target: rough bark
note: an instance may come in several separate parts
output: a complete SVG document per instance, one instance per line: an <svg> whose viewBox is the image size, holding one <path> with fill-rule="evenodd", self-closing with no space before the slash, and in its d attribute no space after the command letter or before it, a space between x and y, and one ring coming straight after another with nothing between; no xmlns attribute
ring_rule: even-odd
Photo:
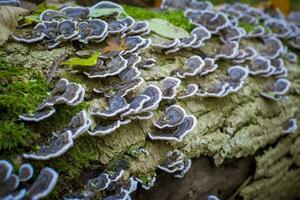
<svg viewBox="0 0 300 200"><path fill-rule="evenodd" d="M231 196L235 197L239 196L245 199L286 199L299 198L300 178L300 144L299 131L290 135L282 135L281 124L300 110L300 66L288 64L289 79L292 83L288 96L289 100L275 102L264 99L259 95L262 85L273 78L248 77L244 87L236 94L232 94L223 98L203 98L197 97L186 100L178 100L174 101L184 108L186 112L195 115L198 121L196 128L181 142L152 141L146 136L151 129L153 120L140 122L136 121L119 129L112 134L101 138L85 135L76 140L74 147L67 153L59 158L44 162L35 162L36 166L50 165L61 172L58 193L60 197L64 191L71 193L83 188L88 178L95 176L105 167L114 167L115 163L126 162L128 166L126 176L132 175L151 174L155 173L157 165L163 162L168 151L174 149L181 149L190 158L195 160L192 169L183 180L174 180L167 175L157 171L159 181L153 190L136 194L138 199L195 199L206 199L208 194L217 194L225 199ZM46 50L37 46L29 46L9 41L0 51L0 56L9 62L21 67L29 68L33 70L47 72L54 61L65 52L74 53L77 49L70 45L52 50ZM157 59L157 65L151 70L141 70L146 83L137 93L147 84L151 83L159 85L164 77L172 75L178 66L182 66L187 57L194 54L194 52L181 52L166 56L154 53L150 49L142 53L143 58L153 57ZM81 83L88 89L86 109L98 100L92 97L91 89L95 86L100 86L100 82L89 80L73 73L67 68L60 68L58 76L67 78L72 81ZM127 150L133 145L142 146L150 152L149 156L141 155L137 158L130 156ZM217 74L224 73L229 66L225 60L214 74L197 80L199 83L210 80ZM262 42L254 40L241 41L242 46L251 46L262 47ZM40 134L46 136L48 131L40 122L34 129ZM211 51L216 42L210 41L204 48L202 53ZM164 109L168 102L162 104L156 114L156 119ZM218 167L214 167L204 156L211 158ZM163 40L159 36L151 34L153 40ZM85 46L84 49L96 49L98 46ZM250 161L255 158L255 167ZM227 165L225 160L232 164Z"/></svg>

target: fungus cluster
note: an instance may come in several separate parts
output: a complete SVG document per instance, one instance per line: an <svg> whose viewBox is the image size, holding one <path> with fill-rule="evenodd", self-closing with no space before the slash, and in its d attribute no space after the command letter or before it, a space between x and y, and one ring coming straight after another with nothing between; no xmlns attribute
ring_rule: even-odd
<svg viewBox="0 0 300 200"><path fill-rule="evenodd" d="M126 45L131 46L131 51L143 44L143 42L137 43L136 39L132 39L133 35L149 34L148 23L143 21L136 21L130 17L121 17L118 12L110 15L108 20L100 19L92 16L93 11L109 9L115 9L124 10L120 5L107 1L101 1L90 8L86 7L74 7L70 6L64 7L59 10L45 10L40 16L40 22L35 26L30 35L22 36L14 35L13 38L18 41L28 43L42 42L47 47L51 49L57 47L62 43L68 41L78 41L86 44L90 42L100 43L107 38L113 37L117 34L121 34L126 39Z"/></svg>
<svg viewBox="0 0 300 200"><path fill-rule="evenodd" d="M161 110L159 106L161 101L167 105L165 111L153 124L154 131L148 133L149 139L181 142L196 126L197 120L195 116L187 114L185 110L176 104L178 100L193 97L224 97L232 93L236 93L243 88L249 76L253 78L259 77L268 81L264 86L260 94L262 97L274 100L285 100L290 84L286 78L288 74L286 62L297 63L297 54L287 50L286 44L295 49L300 49L300 32L299 15L293 13L286 18L279 12L268 13L241 3L229 4L221 8L214 9L211 3L192 0L164 0L161 6L162 10L172 9L183 10L190 23L196 26L187 37L160 41L156 44L152 38L145 38L150 31L147 21L137 21L129 16L125 17L118 12L124 10L120 5L106 1L102 1L89 8L81 7L65 7L58 10L45 10L40 17L41 22L36 25L29 36L13 36L15 40L27 43L35 43L40 42L49 48L55 48L62 44L70 41L79 42L87 45L91 44L101 52L94 65L78 69L74 73L98 85L94 88L85 88L81 85L64 79L59 80L53 89L49 98L40 104L34 113L20 115L20 120L37 122L52 116L55 112L55 106L62 104L76 106L84 100L86 91L89 97L96 98L88 111L84 110L74 116L66 127L54 134L49 145L44 145L35 153L23 154L24 158L42 160L46 160L60 156L73 146L75 139L86 132L92 136L105 136L112 133L122 126L130 123L134 120L145 120L153 118L155 110ZM89 180L86 189L77 197L66 197L66 199L82 199L95 198L101 191L106 195L105 200L130 200L130 194L137 189L137 184L140 183L144 189L149 189L155 184L156 176L147 177L147 180L132 176L127 181L123 176L124 170L112 172L106 171L95 178ZM167 77L162 80L160 85L146 84L140 70L152 70L156 63L156 59L147 57L142 51L150 49L153 54L162 54L167 55L185 51L190 55L173 73L174 77ZM180 150L168 151L166 163L158 165L159 169L171 173L178 178L182 178L190 168L192 162ZM32 195L37 195L37 199L49 193L56 183L57 174L49 168L44 168L32 190ZM297 121L293 118L282 124L283 133L291 133L297 129ZM18 176L18 181L29 179L26 173L32 174L30 166L25 164ZM93 11L100 10L113 9L117 12L96 17L92 15ZM254 38L260 41L260 45L254 47L243 41ZM11 165L0 163L0 170L12 171ZM251 31L247 31L243 28L243 24L255 27ZM8 172L1 173L6 181ZM219 199L213 195L208 199ZM14 186L13 193L17 195L14 191L18 186ZM107 103L106 108L101 102Z"/></svg>
<svg viewBox="0 0 300 200"><path fill-rule="evenodd" d="M70 149L73 145L73 140L77 138L79 136L87 131L91 124L91 121L87 114L88 113L84 110L83 110L77 114L73 117L68 125L63 129L54 134L49 145L43 145L37 152L33 153L27 153L23 154L23 157L28 159L45 160L61 156L63 154Z"/></svg>
<svg viewBox="0 0 300 200"><path fill-rule="evenodd" d="M51 192L55 186L57 182L58 178L58 173L51 168L47 167L43 168L40 172L39 176L33 181L34 170L32 165L28 163L22 164L19 169L18 174L15 174L11 163L5 160L0 160L0 199L28 199L37 200L47 196Z"/></svg>
<svg viewBox="0 0 300 200"><path fill-rule="evenodd" d="M54 106L60 104L65 104L71 106L76 106L80 104L84 99L85 94L85 90L80 84L72 83L65 79L60 79L57 83L51 92L51 96L47 99L43 101L40 105L38 105L35 112L33 113L20 115L19 118L25 121L31 121L38 122L47 118L51 116L55 113L56 110L55 110Z"/></svg>
<svg viewBox="0 0 300 200"><path fill-rule="evenodd" d="M189 170L192 164L192 163L191 159L187 159L182 151L175 149L177 150L171 151L170 150L167 154L167 158L166 162L162 165L158 165L158 168L168 173L170 173L174 175L174 177L179 178L183 178L184 176Z"/></svg>
<svg viewBox="0 0 300 200"><path fill-rule="evenodd" d="M89 179L85 190L78 195L68 195L63 199L93 199L98 197L96 196L100 194L100 192L104 192L110 194L115 193L112 195L108 195L104 198L102 199L107 200L126 200L131 199L130 194L135 191L136 191L138 182L133 178L135 177L130 177L129 180L122 180L122 177L124 173L124 170L118 170L120 171L109 172L105 172L101 173L98 177L91 179Z"/></svg>

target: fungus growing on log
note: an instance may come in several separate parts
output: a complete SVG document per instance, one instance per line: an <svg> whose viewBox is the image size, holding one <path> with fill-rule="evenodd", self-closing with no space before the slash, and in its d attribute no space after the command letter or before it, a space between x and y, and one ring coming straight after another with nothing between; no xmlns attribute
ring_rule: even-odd
<svg viewBox="0 0 300 200"><path fill-rule="evenodd" d="M267 195L264 191L273 191L272 198L285 199L294 199L293 189L297 186L298 146L297 134L286 134L296 132L298 120L292 113L299 109L298 87L297 52L300 45L298 13L286 17L279 11L267 7L264 11L239 3L212 8L211 3L192 0L164 0L160 8L169 12L152 11L124 6L104 0L91 7L67 6L51 11L41 7L31 16L20 19L20 28L12 36L17 42L9 41L0 51L0 57L18 65L18 70L4 66L4 82L0 86L5 102L0 109L5 115L0 117L0 135L6 143L0 145L0 151L11 158L13 163L20 165L19 173L10 171L10 164L0 162L0 199L38 199L46 196L56 182L55 174L49 170L31 187L34 181L33 168L30 164L20 164L19 152L26 151L22 159L34 159L34 170L40 169L48 162L63 174L60 181L62 187L58 187L53 195L58 198L70 191L66 199L128 199L138 197L141 193L132 196L138 185L145 189L152 187L156 179L154 173L158 163L160 169L170 172L177 178L182 178L190 168L193 158L206 156L213 159L218 166L224 161L235 164L250 159L252 163L244 167L248 169L256 162L255 174L250 170L235 186L241 186L235 195L245 199L264 199ZM79 56L62 63L63 67L55 67L57 82L52 91L47 93L47 88L54 85L44 83L44 72L49 70L48 62L61 63L54 58L65 51L71 56ZM175 30L162 26L156 27L150 17L168 21ZM75 186L65 181L74 182L79 179L89 180L86 186L81 182ZM233 195L224 193L223 188L217 188L222 199ZM280 189L283 184L286 191L280 193L272 188ZM192 184L186 184L187 188L172 193L190 190ZM263 187L256 187L262 177L264 182ZM7 129L15 136L7 139ZM44 130L55 131L47 137ZM286 100L272 103L263 98L274 100ZM68 154L64 153L74 145L78 144ZM209 170L221 171L223 167L216 169L210 166ZM199 199L206 199L208 192L204 193ZM163 164L163 159L168 150L167 161ZM39 122L55 114L54 118ZM279 166L283 173L275 173ZM41 123L28 123L22 121L35 121ZM55 157L55 162L45 161ZM162 187L153 187L152 192ZM216 195L207 198L217 199ZM2 60L0 66L0 76L2 69ZM283 181L273 183L274 179ZM39 146L38 140L45 145ZM13 101L20 98L20 102Z"/></svg>

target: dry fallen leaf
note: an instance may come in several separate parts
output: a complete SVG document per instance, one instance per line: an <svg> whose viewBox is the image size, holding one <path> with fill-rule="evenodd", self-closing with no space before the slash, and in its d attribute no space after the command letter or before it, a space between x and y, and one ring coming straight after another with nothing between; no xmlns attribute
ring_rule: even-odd
<svg viewBox="0 0 300 200"><path fill-rule="evenodd" d="M8 39L10 34L13 33L16 28L18 21L18 17L21 16L28 14L28 10L27 10L23 8L8 6L0 6L0 46L4 44L4 42Z"/></svg>

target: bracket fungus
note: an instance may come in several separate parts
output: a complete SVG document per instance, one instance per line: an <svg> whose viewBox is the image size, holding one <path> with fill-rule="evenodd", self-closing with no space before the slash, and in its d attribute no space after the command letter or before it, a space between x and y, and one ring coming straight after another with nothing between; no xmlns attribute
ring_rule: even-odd
<svg viewBox="0 0 300 200"><path fill-rule="evenodd" d="M168 128L163 128L152 133L149 132L148 135L149 136L151 140L167 140L172 141L181 142L185 136L189 134L194 128L196 126L197 120L195 116L191 115L186 115L181 123L173 127L169 130Z"/></svg>
<svg viewBox="0 0 300 200"><path fill-rule="evenodd" d="M208 58L208 57L203 60L204 61L204 65L202 69L198 74L198 76L204 76L215 71L218 67L218 65L219 64L215 63L215 60L211 58Z"/></svg>
<svg viewBox="0 0 300 200"><path fill-rule="evenodd" d="M12 164L5 160L0 160L0 182L5 182L3 181L9 180L7 179L11 176L13 169L13 168Z"/></svg>
<svg viewBox="0 0 300 200"><path fill-rule="evenodd" d="M183 121L185 118L186 114L185 110L181 107L177 105L172 105L167 108L166 111L162 117L158 120L153 123L153 125L160 129L167 128L171 128L176 126L183 122Z"/></svg>
<svg viewBox="0 0 300 200"><path fill-rule="evenodd" d="M216 47L216 48L210 56L216 60L219 59L232 59L236 57L238 55L239 51L239 43L235 41L231 41Z"/></svg>
<svg viewBox="0 0 300 200"><path fill-rule="evenodd" d="M20 166L18 175L13 173L13 167L8 161L4 160L0 160L0 176L6 179L0 181L0 199L32 199L37 200L47 196L51 192L55 186L58 178L58 173L53 170L53 169L48 167L44 167L41 171L39 176L35 181L31 181L34 173L32 165L28 163L23 164ZM30 183L33 182L33 184Z"/></svg>
<svg viewBox="0 0 300 200"><path fill-rule="evenodd" d="M296 118L292 118L290 119L289 119L282 124L282 133L287 134L292 133L296 131L298 127L297 123L297 119Z"/></svg>
<svg viewBox="0 0 300 200"><path fill-rule="evenodd" d="M177 94L177 98L179 99L183 99L194 96L197 93L198 89L198 85L196 84L190 84L182 91L181 91Z"/></svg>
<svg viewBox="0 0 300 200"><path fill-rule="evenodd" d="M162 90L162 99L173 99L175 98L177 93L176 91L179 86L180 86L181 82L181 80L177 78L170 77L166 77L163 81Z"/></svg>
<svg viewBox="0 0 300 200"><path fill-rule="evenodd" d="M221 30L228 26L230 22L229 21L225 14L221 12L216 12L212 10L187 10L185 13L185 14L192 24L196 25L197 26L203 26L209 30L212 34L216 34L217 33Z"/></svg>
<svg viewBox="0 0 300 200"><path fill-rule="evenodd" d="M65 6L67 7L63 7L60 11L62 13L68 18L70 18L74 21L81 21L89 19L90 15L90 9L85 7L81 7L77 6L78 7Z"/></svg>
<svg viewBox="0 0 300 200"><path fill-rule="evenodd" d="M28 197L33 200L37 200L46 196L52 191L56 184L58 179L58 173L51 168L47 167L46 167L42 169L38 177L33 184L29 189L27 193Z"/></svg>
<svg viewBox="0 0 300 200"><path fill-rule="evenodd" d="M162 93L160 89L156 86L154 85L150 85L142 92L142 96L143 95L150 97L150 100L146 102L143 106L142 110L143 112L147 111L154 110L158 107L160 102L162 99Z"/></svg>
<svg viewBox="0 0 300 200"><path fill-rule="evenodd" d="M211 34L212 33L203 26L199 26L195 28L191 31L191 35L195 35L196 37L196 38L195 42L191 44L191 47L194 48L199 48L203 45L204 45L203 43L208 40L212 37Z"/></svg>
<svg viewBox="0 0 300 200"><path fill-rule="evenodd" d="M263 97L277 101L278 100L282 99L282 98L287 92L291 83L286 79L282 78L275 80L275 83L272 83L270 82L265 85L263 91L260 93L262 97Z"/></svg>
<svg viewBox="0 0 300 200"><path fill-rule="evenodd" d="M178 69L177 76L182 79L183 78L184 78L192 76L196 76L200 71L201 73L203 66L204 68L205 63L201 57L199 56L192 56L190 57L189 57L185 64L188 68L187 69L179 70Z"/></svg>
<svg viewBox="0 0 300 200"><path fill-rule="evenodd" d="M72 132L69 130L65 132L60 134L51 142L49 146L43 146L38 152L29 154L23 154L23 157L27 159L44 160L48 160L52 158L58 157L63 154L74 145L73 144Z"/></svg>
<svg viewBox="0 0 300 200"><path fill-rule="evenodd" d="M34 173L34 171L32 165L28 163L25 163L24 165L23 163L19 169L18 175L20 182L25 182L32 178Z"/></svg>
<svg viewBox="0 0 300 200"><path fill-rule="evenodd" d="M125 98L120 96L116 96L118 95L114 96L109 100L109 108L106 110L102 110L98 111L97 109L92 109L91 113L94 115L98 116L107 117L111 117L115 116L120 113L128 109L130 105L131 104L128 104Z"/></svg>
<svg viewBox="0 0 300 200"><path fill-rule="evenodd" d="M151 189L154 185L156 181L156 176L148 176L145 182L145 180L138 179L140 178L135 177L135 180L140 183L143 189L147 190Z"/></svg>
<svg viewBox="0 0 300 200"><path fill-rule="evenodd" d="M275 37L270 37L264 41L264 47L262 51L260 52L263 57L270 59L274 59L278 57L284 50L282 49L284 49L283 45L281 41Z"/></svg>
<svg viewBox="0 0 300 200"><path fill-rule="evenodd" d="M171 151L170 150L167 154L167 158L166 162L162 165L158 165L158 168L168 173L174 174L174 177L179 178L183 178L185 174L189 171L190 168L192 163L191 159L189 159L185 158L185 156L182 151L175 149L177 150Z"/></svg>

